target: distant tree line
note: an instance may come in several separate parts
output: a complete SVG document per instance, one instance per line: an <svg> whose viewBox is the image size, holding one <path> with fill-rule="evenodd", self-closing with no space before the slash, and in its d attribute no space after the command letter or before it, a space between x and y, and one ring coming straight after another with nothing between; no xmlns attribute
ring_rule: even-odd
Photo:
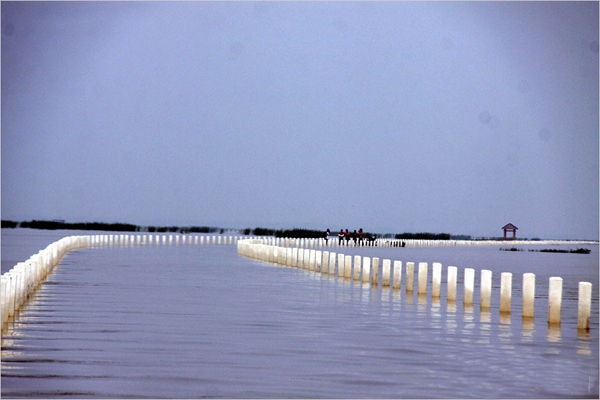
<svg viewBox="0 0 600 400"><path fill-rule="evenodd" d="M136 225L124 223L113 223L91 222L86 222L70 223L62 221L55 221L37 220L18 222L7 220L2 220L1 223L2 228L18 228L16 227L35 229L54 230L58 229L73 230L89 230L112 231L136 231L138 227Z"/></svg>
<svg viewBox="0 0 600 400"><path fill-rule="evenodd" d="M246 228L240 232L245 235L268 236L295 238L320 238L324 237L325 231L321 230L314 230L294 228L290 230L279 229L279 230L258 227L256 228ZM470 240L472 239L470 235L452 235L448 233L427 233L429 232L413 233L406 232L399 234L393 234L389 233L385 234L376 234L369 232L365 232L364 237L366 238L370 238L374 236L377 238L412 239L431 240ZM330 238L333 239L337 239L337 231L332 231Z"/></svg>
<svg viewBox="0 0 600 400"><path fill-rule="evenodd" d="M244 235L265 236L270 236L290 238L323 238L326 231L317 230L301 229L297 228L284 230L283 228L278 230L258 227L253 229L249 228L244 229L242 232Z"/></svg>
<svg viewBox="0 0 600 400"><path fill-rule="evenodd" d="M325 230L316 230L296 228L290 229L280 229L278 230L258 227L253 229L247 228L240 232L245 235L266 236L272 236L280 238L325 238ZM337 231L332 231L329 239L337 239ZM374 234L365 231L364 238L371 238Z"/></svg>
<svg viewBox="0 0 600 400"><path fill-rule="evenodd" d="M104 231L135 232L160 232L199 233L211 233L219 231L219 229L222 234L224 230L216 227L196 226L187 227L169 226L142 226L125 223L80 222L74 223L70 223L62 221L58 221L36 220L19 222L8 220L1 220L1 228L27 228L34 229L55 230L59 229L68 230L81 230Z"/></svg>
<svg viewBox="0 0 600 400"><path fill-rule="evenodd" d="M1 223L1 228L16 228L19 226L19 222L12 221L8 220L2 220Z"/></svg>
<svg viewBox="0 0 600 400"><path fill-rule="evenodd" d="M218 228L214 227L210 227L202 226L203 227L195 226L189 227L167 226L149 226L145 228L148 232L159 232L157 233L166 232L193 233L214 233L220 230L223 234L223 229Z"/></svg>
<svg viewBox="0 0 600 400"><path fill-rule="evenodd" d="M199 233L225 233L223 228L204 226L190 226L186 227L174 226L142 226L124 223L83 222L71 223L60 220L36 220L19 222L10 220L1 220L1 228L24 228L54 230L58 229L71 230L110 231L137 232L150 232ZM468 235L452 235L448 233L431 233L427 232L413 233L406 232L398 234L387 233L383 234L374 234L370 232L365 232L365 238L375 237L380 238L433 240L503 240L503 237L472 237ZM253 228L247 228L239 231L244 235L269 236L295 238L324 238L325 230L316 230L295 228L291 229L273 229L257 227ZM337 239L337 231L333 230L330 239ZM521 238L519 240L541 241L539 237L530 239Z"/></svg>
<svg viewBox="0 0 600 400"><path fill-rule="evenodd" d="M532 252L555 253L559 253L582 254L590 254L591 250L584 248L577 248L576 250L554 249L542 249L538 250L534 249L530 249L527 251ZM509 248L500 248L501 251L520 252L526 250L513 247Z"/></svg>
<svg viewBox="0 0 600 400"><path fill-rule="evenodd" d="M472 239L471 235L452 235L451 238L453 240L472 240Z"/></svg>
<svg viewBox="0 0 600 400"><path fill-rule="evenodd" d="M397 234L393 237L396 239L406 239L429 240L450 240L452 236L448 233L437 233L439 234L426 232L416 233L411 233L405 232L400 234Z"/></svg>

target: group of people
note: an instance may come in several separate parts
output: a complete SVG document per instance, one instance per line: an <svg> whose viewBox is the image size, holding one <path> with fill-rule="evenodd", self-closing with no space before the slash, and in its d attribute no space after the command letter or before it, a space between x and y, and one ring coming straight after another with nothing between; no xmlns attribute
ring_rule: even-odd
<svg viewBox="0 0 600 400"><path fill-rule="evenodd" d="M352 233L347 229L340 229L338 236L339 244L343 244L344 239L348 245L351 239L352 241L353 239L355 246L358 242L361 246L365 237L365 233L361 227L358 231L358 233L355 229ZM325 238L326 243L328 243L329 238L331 234L330 229L326 229ZM366 238L367 240L372 241L376 239L374 235L370 238Z"/></svg>

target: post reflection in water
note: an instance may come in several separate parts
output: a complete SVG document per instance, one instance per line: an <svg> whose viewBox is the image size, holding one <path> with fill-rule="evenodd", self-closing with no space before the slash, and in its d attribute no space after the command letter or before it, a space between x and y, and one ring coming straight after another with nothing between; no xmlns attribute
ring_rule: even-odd
<svg viewBox="0 0 600 400"><path fill-rule="evenodd" d="M558 324L549 324L548 327L548 340L549 342L558 343L561 341L561 332L560 325Z"/></svg>
<svg viewBox="0 0 600 400"><path fill-rule="evenodd" d="M548 329L547 338L548 342L553 343L559 343L562 341L561 336L561 331L560 324L548 324ZM547 350L552 354L560 354L560 348L557 346L552 346Z"/></svg>
<svg viewBox="0 0 600 400"><path fill-rule="evenodd" d="M3 337L1 341L1 351L0 358L4 360L13 358L17 358L26 354L18 350L19 346L18 342L13 339L16 335L12 328L10 328L10 339L6 339ZM23 368L18 364L15 365L7 363L2 363L2 370L17 370ZM6 334L9 330L8 328Z"/></svg>
<svg viewBox="0 0 600 400"><path fill-rule="evenodd" d="M448 300L447 305L447 312L452 314L456 313L457 309L456 306L456 302L451 300Z"/></svg>
<svg viewBox="0 0 600 400"><path fill-rule="evenodd" d="M437 329L441 330L442 329L441 318L442 318L441 311L440 300L438 297L434 297L433 299L432 297L431 313L432 319L432 328Z"/></svg>
<svg viewBox="0 0 600 400"><path fill-rule="evenodd" d="M512 338L513 338L513 334L511 324L511 313L500 313L500 324L499 326L500 332L498 336L501 343L502 343L501 348L505 350L514 350L515 348Z"/></svg>
<svg viewBox="0 0 600 400"><path fill-rule="evenodd" d="M480 310L480 317L479 332L480 336L477 342L484 344L490 344L491 328L491 314L489 310Z"/></svg>
<svg viewBox="0 0 600 400"><path fill-rule="evenodd" d="M455 340L453 336L456 334L457 327L456 312L457 311L456 306L456 302L448 299L446 306L446 329L449 335L446 335L446 341L452 342Z"/></svg>
<svg viewBox="0 0 600 400"><path fill-rule="evenodd" d="M521 338L523 342L533 342L534 326L534 318L528 317L523 317L522 319L522 323Z"/></svg>
<svg viewBox="0 0 600 400"><path fill-rule="evenodd" d="M417 295L418 299L418 311L421 312L425 312L427 309L427 305L428 303L426 294L419 294Z"/></svg>
<svg viewBox="0 0 600 400"><path fill-rule="evenodd" d="M487 310L484 310L480 311L480 322L484 324L490 324L491 322L491 312Z"/></svg>
<svg viewBox="0 0 600 400"><path fill-rule="evenodd" d="M414 299L414 291L407 291L406 294L405 300L407 304L411 304L412 306Z"/></svg>
<svg viewBox="0 0 600 400"><path fill-rule="evenodd" d="M471 304L463 304L463 320L464 324L461 333L461 341L465 343L472 342L473 336L473 331L475 326L474 322L473 305Z"/></svg>
<svg viewBox="0 0 600 400"><path fill-rule="evenodd" d="M578 338L581 339L589 339L590 337L590 331L588 330L578 330Z"/></svg>
<svg viewBox="0 0 600 400"><path fill-rule="evenodd" d="M394 302L398 308L400 308L402 303L401 302L402 298L401 297L401 290L393 290L392 293L392 297Z"/></svg>
<svg viewBox="0 0 600 400"><path fill-rule="evenodd" d="M389 286L385 286L381 288L382 310L382 315L386 316L387 317L391 317L391 308L393 303L390 300L391 294L391 290Z"/></svg>
<svg viewBox="0 0 600 400"><path fill-rule="evenodd" d="M588 356L592 354L592 352L589 337L590 339L589 331L587 330L578 330L578 336L577 351L576 351L578 355L583 355Z"/></svg>

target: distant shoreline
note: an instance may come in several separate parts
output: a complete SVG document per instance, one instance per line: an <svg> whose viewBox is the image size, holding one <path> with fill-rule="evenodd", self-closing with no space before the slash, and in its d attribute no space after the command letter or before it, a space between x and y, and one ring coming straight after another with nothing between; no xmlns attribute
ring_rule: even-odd
<svg viewBox="0 0 600 400"><path fill-rule="evenodd" d="M23 221L1 220L1 228L24 228L46 230L78 230L101 231L132 232L159 233L209 233L222 234L229 231L238 232L242 235L269 236L295 238L324 238L324 231L298 228L290 229L273 229L257 227L253 228L238 229L206 226L185 226L165 225L157 226L153 225L145 226L126 223L82 222L67 222L63 220L41 220ZM503 237L473 237L469 235L454 235L447 233L434 233L424 232L412 233L408 232L400 233L376 233L366 232L365 237L374 236L381 239L452 240L482 241L487 240L503 240ZM534 238L530 239L520 238L516 240L523 241L539 242L547 239ZM332 231L330 238L337 239L337 231ZM564 241L583 241L579 239L567 239ZM588 242L598 242L598 240L582 240ZM506 240L507 245L512 241Z"/></svg>
<svg viewBox="0 0 600 400"><path fill-rule="evenodd" d="M225 229L216 227L200 226L190 226L186 227L176 226L143 226L125 223L82 222L71 223L60 220L55 220L51 221L45 220L40 220L24 221L20 222L8 220L1 220L1 228L25 228L45 230L79 230L102 231L133 232L157 232L161 233L165 232L182 233L214 233L219 232L223 233Z"/></svg>
<svg viewBox="0 0 600 400"><path fill-rule="evenodd" d="M590 254L591 250L582 248L578 248L574 250L545 249L542 249L538 250L530 249L527 251L532 252L553 253L557 253L580 254ZM526 251L524 250L513 247L512 248L504 249L502 248L499 250L504 251L515 252L522 251Z"/></svg>

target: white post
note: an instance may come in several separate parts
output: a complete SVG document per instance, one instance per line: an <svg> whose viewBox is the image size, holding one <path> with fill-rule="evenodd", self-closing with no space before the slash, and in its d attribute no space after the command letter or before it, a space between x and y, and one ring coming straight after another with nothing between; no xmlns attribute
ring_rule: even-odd
<svg viewBox="0 0 600 400"><path fill-rule="evenodd" d="M316 251L312 249L310 250L309 251L309 270L314 271L315 271L316 252Z"/></svg>
<svg viewBox="0 0 600 400"><path fill-rule="evenodd" d="M480 309L485 310L490 309L491 305L492 280L492 271L488 270L482 270L481 273L480 301Z"/></svg>
<svg viewBox="0 0 600 400"><path fill-rule="evenodd" d="M463 304L468 305L473 305L474 280L474 269L470 268L465 268L464 273L464 289Z"/></svg>
<svg viewBox="0 0 600 400"><path fill-rule="evenodd" d="M441 289L441 280L442 268L442 264L437 262L433 262L432 275L432 298L435 298L440 297Z"/></svg>
<svg viewBox="0 0 600 400"><path fill-rule="evenodd" d="M322 262L323 264L322 257L322 252L321 250L317 250L315 253L315 271L318 272L322 272Z"/></svg>
<svg viewBox="0 0 600 400"><path fill-rule="evenodd" d="M328 274L331 275L335 276L336 258L336 253L334 252L330 252L329 257L329 267Z"/></svg>
<svg viewBox="0 0 600 400"><path fill-rule="evenodd" d="M420 262L419 264L418 283L418 294L426 294L427 290L427 283L428 267L428 263L424 262Z"/></svg>
<svg viewBox="0 0 600 400"><path fill-rule="evenodd" d="M329 272L329 251L323 251L322 262L321 274L328 274Z"/></svg>
<svg viewBox="0 0 600 400"><path fill-rule="evenodd" d="M3 275L0 278L1 285L0 290L1 307L2 319L2 328L8 320L8 308L9 301L8 290L7 290L9 282L9 278Z"/></svg>
<svg viewBox="0 0 600 400"><path fill-rule="evenodd" d="M298 250L298 268L304 269L304 249L300 248Z"/></svg>
<svg viewBox="0 0 600 400"><path fill-rule="evenodd" d="M279 246L277 249L278 253L278 264L283 265L285 265L286 261L286 249L283 247ZM224 237L224 240L226 240L226 237ZM222 243L225 244L227 243Z"/></svg>
<svg viewBox="0 0 600 400"><path fill-rule="evenodd" d="M19 303L18 299L19 297L19 288L17 284L17 276L11 272L7 272L1 277L6 278L7 282L7 291L2 294L7 297L7 301L8 317L13 316L17 307L18 309Z"/></svg>
<svg viewBox="0 0 600 400"><path fill-rule="evenodd" d="M457 274L457 267L453 266L449 266L448 268L447 275L447 300L450 301L456 301Z"/></svg>
<svg viewBox="0 0 600 400"><path fill-rule="evenodd" d="M355 255L354 258L354 265L353 276L353 280L357 281L360 280L361 268L361 256L357 255Z"/></svg>
<svg viewBox="0 0 600 400"><path fill-rule="evenodd" d="M501 288L500 311L502 313L510 313L511 311L512 284L512 273L505 272L501 274Z"/></svg>
<svg viewBox="0 0 600 400"><path fill-rule="evenodd" d="M363 257L363 267L362 282L365 283L369 283L370 279L371 261L370 257Z"/></svg>
<svg viewBox="0 0 600 400"><path fill-rule="evenodd" d="M341 278L345 276L345 264L344 260L345 258L344 254L338 254L338 278Z"/></svg>
<svg viewBox="0 0 600 400"><path fill-rule="evenodd" d="M407 262L406 267L406 292L413 292L414 290L414 262Z"/></svg>
<svg viewBox="0 0 600 400"><path fill-rule="evenodd" d="M270 261L277 264L278 263L279 263L280 252L280 248L274 245L270 245L272 246L269 246L270 250ZM253 248L257 248L257 246L256 245L252 245Z"/></svg>
<svg viewBox="0 0 600 400"><path fill-rule="evenodd" d="M522 317L527 318L534 318L534 310L535 288L535 275L532 273L524 273L523 276L523 294Z"/></svg>
<svg viewBox="0 0 600 400"><path fill-rule="evenodd" d="M13 275L13 282L10 284L15 285L14 293L15 297L15 308L18 309L24 302L29 292L30 288L29 266L21 261L10 271L5 275Z"/></svg>
<svg viewBox="0 0 600 400"><path fill-rule="evenodd" d="M592 284L588 282L579 282L578 305L578 329L589 330L590 328L591 302L592 294Z"/></svg>
<svg viewBox="0 0 600 400"><path fill-rule="evenodd" d="M275 246L271 245L269 245L268 248L268 257L267 261L271 262L275 262L276 261L275 258ZM254 249L256 247L253 245L250 247Z"/></svg>
<svg viewBox="0 0 600 400"><path fill-rule="evenodd" d="M349 255L345 257L345 275L344 273L345 278L351 278L352 270L352 256Z"/></svg>
<svg viewBox="0 0 600 400"><path fill-rule="evenodd" d="M386 286L390 286L391 265L391 260L389 259L384 259L382 265L382 287Z"/></svg>
<svg viewBox="0 0 600 400"><path fill-rule="evenodd" d="M298 266L298 256L299 252L297 247L292 248L291 266L295 268L296 267Z"/></svg>
<svg viewBox="0 0 600 400"><path fill-rule="evenodd" d="M561 320L562 287L563 283L562 278L558 277L551 277L549 280L549 295L548 304L549 308L548 315L548 324L560 324Z"/></svg>
<svg viewBox="0 0 600 400"><path fill-rule="evenodd" d="M394 261L393 266L393 288L396 289L400 289L401 287L402 266L402 262L400 261Z"/></svg>
<svg viewBox="0 0 600 400"><path fill-rule="evenodd" d="M373 258L372 261L372 285L377 286L378 286L379 272L379 258Z"/></svg>

